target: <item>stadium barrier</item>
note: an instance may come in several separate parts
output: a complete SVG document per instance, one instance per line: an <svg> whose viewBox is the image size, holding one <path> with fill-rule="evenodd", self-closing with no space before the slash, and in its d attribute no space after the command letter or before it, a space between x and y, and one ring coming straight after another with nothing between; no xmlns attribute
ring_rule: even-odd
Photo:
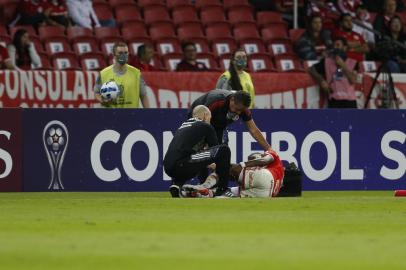
<svg viewBox="0 0 406 270"><path fill-rule="evenodd" d="M30 71L26 72L8 71L0 71L0 107L47 108L79 108L100 107L94 99L93 87L98 73L91 71ZM302 109L307 108L314 109L324 107L324 97L320 95L318 87L307 73L253 73L252 77L256 92L255 104L257 108L271 109ZM148 85L148 96L151 106L157 108L188 108L194 99L203 93L215 88L216 82L220 74L215 72L195 73L159 72L145 72L143 75ZM359 75L359 82L357 86L358 107L363 108L365 100L373 81L373 74ZM393 74L394 80L400 108L406 109L406 75ZM377 93L374 93L370 104L372 108L376 108L379 101Z"/></svg>
<svg viewBox="0 0 406 270"><path fill-rule="evenodd" d="M0 191L166 191L170 184L170 179L163 171L162 160L175 131L185 118L186 109L150 109L128 110L95 109L0 109ZM304 173L303 190L381 190L406 189L406 111L400 110L253 110L255 122L284 161L297 163ZM233 162L245 161L249 154L260 149L241 122L237 122L230 127L229 136Z"/></svg>

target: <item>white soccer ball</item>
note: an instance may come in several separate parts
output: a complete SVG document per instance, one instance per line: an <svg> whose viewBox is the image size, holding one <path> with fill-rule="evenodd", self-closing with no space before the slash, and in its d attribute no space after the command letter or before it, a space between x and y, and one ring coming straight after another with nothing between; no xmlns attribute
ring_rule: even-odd
<svg viewBox="0 0 406 270"><path fill-rule="evenodd" d="M104 83L101 88L100 91L100 93L102 97L105 101L112 101L116 100L120 93L120 90L118 86L114 81L109 81L111 82Z"/></svg>

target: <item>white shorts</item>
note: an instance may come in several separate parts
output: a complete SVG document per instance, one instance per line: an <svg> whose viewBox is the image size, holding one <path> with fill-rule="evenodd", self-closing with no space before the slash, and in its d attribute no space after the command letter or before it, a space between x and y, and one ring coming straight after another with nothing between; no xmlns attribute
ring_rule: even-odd
<svg viewBox="0 0 406 270"><path fill-rule="evenodd" d="M275 182L274 178L272 174L269 170L262 167L245 167L241 172L239 177L240 193L240 197L272 197Z"/></svg>

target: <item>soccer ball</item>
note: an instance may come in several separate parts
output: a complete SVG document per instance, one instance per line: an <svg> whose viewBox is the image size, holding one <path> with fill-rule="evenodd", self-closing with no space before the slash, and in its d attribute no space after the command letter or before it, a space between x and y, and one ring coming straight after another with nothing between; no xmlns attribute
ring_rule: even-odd
<svg viewBox="0 0 406 270"><path fill-rule="evenodd" d="M116 100L120 93L120 90L118 86L114 81L109 81L111 82L104 83L101 88L100 93L104 101L112 101Z"/></svg>
<svg viewBox="0 0 406 270"><path fill-rule="evenodd" d="M48 132L47 144L51 146L53 151L55 152L59 151L60 147L62 147L65 143L65 139L63 135L62 129L58 127L59 128L50 128Z"/></svg>

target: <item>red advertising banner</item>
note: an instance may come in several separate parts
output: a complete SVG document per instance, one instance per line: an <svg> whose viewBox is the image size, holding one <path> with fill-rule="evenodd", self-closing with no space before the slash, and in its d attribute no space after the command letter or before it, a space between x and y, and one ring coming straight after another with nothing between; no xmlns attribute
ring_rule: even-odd
<svg viewBox="0 0 406 270"><path fill-rule="evenodd" d="M22 191L22 123L22 109L1 109L0 112L0 191Z"/></svg>
<svg viewBox="0 0 406 270"><path fill-rule="evenodd" d="M94 99L93 87L97 77L97 72L69 71L30 71L26 72L10 71L0 71L0 107L47 108L76 108L101 107ZM256 94L255 107L260 108L272 108L276 109L283 108L296 109L307 108L322 108L324 103L317 86L308 74L304 73L252 73ZM188 108L191 102L203 93L214 89L218 78L221 74L216 72L194 73L184 72L180 73L172 72L144 72L143 76L148 86L148 97L152 107L163 108ZM364 105L365 97L368 93L373 80L371 75L360 75L357 95L360 109ZM400 108L406 108L406 75L393 75ZM371 107L376 107L378 95L372 95Z"/></svg>

